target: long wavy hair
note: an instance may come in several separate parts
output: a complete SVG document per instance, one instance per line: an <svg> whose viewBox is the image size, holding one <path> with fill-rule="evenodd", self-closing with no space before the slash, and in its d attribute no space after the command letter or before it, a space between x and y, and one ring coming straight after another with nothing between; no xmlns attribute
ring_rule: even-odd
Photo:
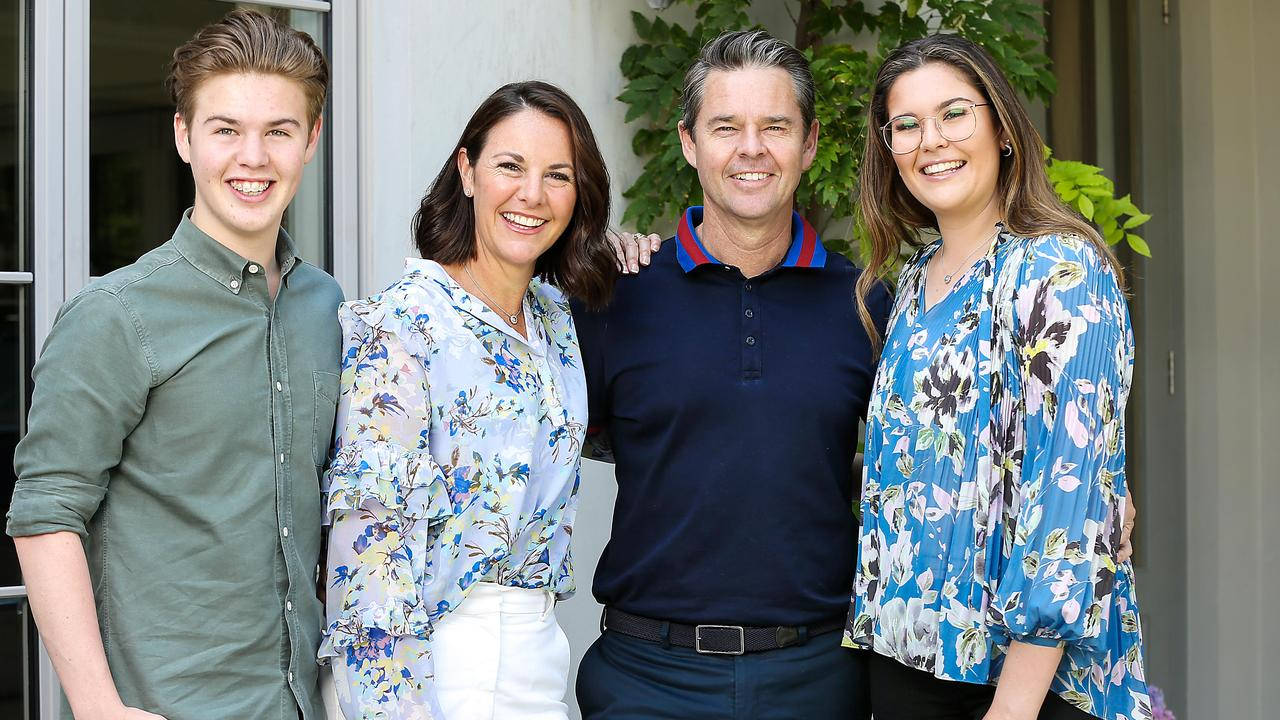
<svg viewBox="0 0 1280 720"><path fill-rule="evenodd" d="M492 128L504 119L528 108L564 122L570 136L576 180L576 199L572 217L558 240L536 260L534 274L595 309L609 301L619 270L605 235L610 209L609 175L586 116L568 94L556 86L538 80L510 83L497 89L477 108L423 199L411 225L414 243L422 257L446 264L466 262L476 256L475 215L471 198L465 195L457 163L458 151L465 148L469 157L478 160Z"/></svg>
<svg viewBox="0 0 1280 720"><path fill-rule="evenodd" d="M877 130L888 121L887 98L899 76L936 62L954 69L980 92L993 113L997 135L1003 131L1012 145L1012 155L1001 155L996 190L1000 199L1005 229L1026 238L1047 234L1076 235L1093 244L1100 255L1112 266L1123 286L1123 271L1106 242L1091 225L1059 199L1048 178L1043 152L1044 143L1011 85L989 54L976 43L955 34L939 34L911 41L891 52L878 70L869 108L868 126L859 185L859 205L871 250L867 265L856 286L859 315L878 352L882 343L865 301L877 282L883 281L904 243L917 248L924 245L920 230L939 231L935 215L912 195L898 173L893 157Z"/></svg>

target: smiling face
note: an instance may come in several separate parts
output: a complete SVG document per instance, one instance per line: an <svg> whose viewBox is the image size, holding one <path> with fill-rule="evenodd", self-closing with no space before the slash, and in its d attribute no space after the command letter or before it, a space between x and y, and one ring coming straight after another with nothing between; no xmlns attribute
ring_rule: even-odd
<svg viewBox="0 0 1280 720"><path fill-rule="evenodd" d="M295 196L304 166L314 156L321 124L319 119L308 129L306 96L300 83L281 76L239 73L216 75L202 82L196 90L191 120L175 114L174 125L176 147L183 160L192 166L196 197L192 220L202 231L227 244L274 242L284 211Z"/></svg>
<svg viewBox="0 0 1280 720"><path fill-rule="evenodd" d="M706 210L746 222L783 217L789 219L796 189L802 174L812 163L816 151L817 123L808 128L804 126L801 109L796 100L792 78L784 69L774 67L710 71L705 82L702 102L694 128L679 127L684 157L697 171L704 194Z"/></svg>
<svg viewBox="0 0 1280 720"><path fill-rule="evenodd" d="M477 157L471 159L464 148L459 151L457 162L465 191L473 197L477 258L527 270L531 274L536 260L557 241L572 218L577 197L573 149L568 127L561 121L536 110L524 109L501 120L491 128Z"/></svg>
<svg viewBox="0 0 1280 720"><path fill-rule="evenodd" d="M940 225L954 221L963 222L1000 209L996 191L1000 165L1000 134L996 127L994 109L989 105L980 105L972 110L976 123L972 135L961 141L950 141L938 131L938 121L954 137L945 115L948 110L960 105L986 103L985 97L961 73L947 65L935 62L903 74L894 82L887 95L887 109L890 119L908 115L917 118L921 135L920 147L912 152L892 155L897 169L907 188L919 202L934 213ZM939 120L923 119L931 116L936 116Z"/></svg>

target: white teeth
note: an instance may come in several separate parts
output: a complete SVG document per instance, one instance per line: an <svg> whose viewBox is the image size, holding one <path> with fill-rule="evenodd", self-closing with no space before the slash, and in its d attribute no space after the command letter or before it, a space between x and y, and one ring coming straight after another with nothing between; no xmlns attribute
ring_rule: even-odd
<svg viewBox="0 0 1280 720"><path fill-rule="evenodd" d="M770 176L768 173L756 172L749 172L747 173L739 173L732 176L736 179L751 181L762 180Z"/></svg>
<svg viewBox="0 0 1280 720"><path fill-rule="evenodd" d="M547 222L546 220L521 215L513 213L500 213L503 218L513 223L527 227L539 227Z"/></svg>
<svg viewBox="0 0 1280 720"><path fill-rule="evenodd" d="M244 181L234 180L229 183L237 191L247 195L258 195L265 191L270 184L268 181Z"/></svg>
<svg viewBox="0 0 1280 720"><path fill-rule="evenodd" d="M962 167L966 162L957 160L929 165L922 168L922 172L927 175L933 175L948 171Z"/></svg>

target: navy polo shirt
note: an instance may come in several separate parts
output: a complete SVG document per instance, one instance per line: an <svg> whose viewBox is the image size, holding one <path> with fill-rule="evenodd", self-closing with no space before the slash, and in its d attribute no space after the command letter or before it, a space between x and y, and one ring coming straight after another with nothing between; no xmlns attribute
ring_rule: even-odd
<svg viewBox="0 0 1280 720"><path fill-rule="evenodd" d="M634 614L676 622L757 625L804 625L839 618L847 612L856 557L857 525L852 511L857 490L851 469L860 419L864 419L874 371L871 345L857 314L853 288L860 271L841 255L826 252L810 224L794 214L792 245L780 265L754 279L716 260L696 235L702 209L694 206L682 216L675 239L664 243L647 270L620 279L612 304L600 313L574 308L588 385L591 427L613 448L618 488L611 535L596 572L593 593L602 602ZM887 291L879 288L869 301L882 329L891 304Z"/></svg>

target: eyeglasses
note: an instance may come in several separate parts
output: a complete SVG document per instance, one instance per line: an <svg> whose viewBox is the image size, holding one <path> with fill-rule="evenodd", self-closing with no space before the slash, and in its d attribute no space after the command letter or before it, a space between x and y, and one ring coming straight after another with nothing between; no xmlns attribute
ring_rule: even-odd
<svg viewBox="0 0 1280 720"><path fill-rule="evenodd" d="M967 139L973 135L977 125L975 108L988 105L988 103L959 103L948 107L935 116L927 116L919 119L913 115L902 115L892 118L880 128L882 138L892 153L901 155L911 153L918 149L922 143L924 121L933 119L937 130L944 139L950 142L959 142Z"/></svg>

